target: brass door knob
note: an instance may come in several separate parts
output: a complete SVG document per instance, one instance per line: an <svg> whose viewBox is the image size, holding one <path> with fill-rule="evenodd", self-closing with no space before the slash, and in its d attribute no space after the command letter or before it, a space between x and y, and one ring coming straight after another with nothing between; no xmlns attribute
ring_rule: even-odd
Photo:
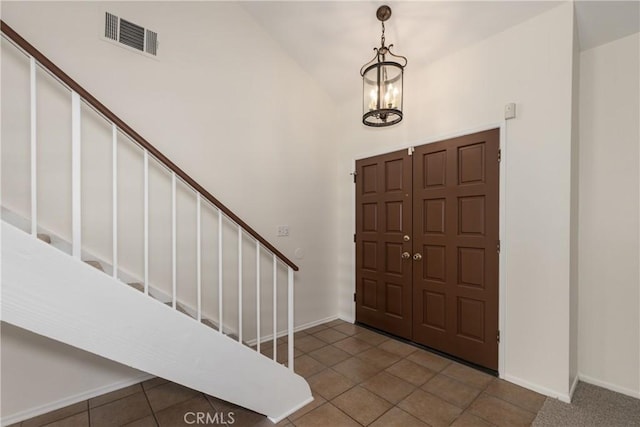
<svg viewBox="0 0 640 427"><path fill-rule="evenodd" d="M408 235L404 235L403 237L403 241L407 242L410 241L410 236Z"/></svg>
<svg viewBox="0 0 640 427"><path fill-rule="evenodd" d="M413 255L413 259L417 261L420 260L421 260L422 256L420 253L417 253Z"/></svg>
<svg viewBox="0 0 640 427"><path fill-rule="evenodd" d="M406 259L405 260L410 258L411 256L409 252L403 252L402 255L402 259Z"/></svg>

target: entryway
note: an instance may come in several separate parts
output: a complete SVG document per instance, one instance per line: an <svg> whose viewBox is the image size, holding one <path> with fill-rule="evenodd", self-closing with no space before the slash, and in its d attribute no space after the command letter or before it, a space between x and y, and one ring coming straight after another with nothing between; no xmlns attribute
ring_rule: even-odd
<svg viewBox="0 0 640 427"><path fill-rule="evenodd" d="M356 320L365 324L493 370L498 370L498 339L499 169L499 128L356 161Z"/></svg>

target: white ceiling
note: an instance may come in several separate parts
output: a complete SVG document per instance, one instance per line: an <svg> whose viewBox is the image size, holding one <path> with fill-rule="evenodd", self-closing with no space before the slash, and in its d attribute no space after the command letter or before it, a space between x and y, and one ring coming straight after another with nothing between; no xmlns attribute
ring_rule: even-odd
<svg viewBox="0 0 640 427"><path fill-rule="evenodd" d="M374 13L379 5L388 4L394 13L386 25L386 44L394 43L394 53L406 56L409 62L408 67L424 65L531 18L559 5L561 1L365 1L249 1L240 3L267 31L282 46L284 50L321 84L335 101L341 102L357 94L360 88L359 68L373 57L373 46L379 46L381 27ZM577 15L581 47L587 49L639 31L640 1L581 1L577 3Z"/></svg>

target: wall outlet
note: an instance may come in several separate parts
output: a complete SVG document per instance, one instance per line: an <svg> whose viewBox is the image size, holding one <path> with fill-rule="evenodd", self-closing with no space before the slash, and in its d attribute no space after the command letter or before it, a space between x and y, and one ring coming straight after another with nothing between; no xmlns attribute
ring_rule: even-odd
<svg viewBox="0 0 640 427"><path fill-rule="evenodd" d="M277 236L280 237L285 237L289 236L289 226L287 225L282 225L277 227Z"/></svg>

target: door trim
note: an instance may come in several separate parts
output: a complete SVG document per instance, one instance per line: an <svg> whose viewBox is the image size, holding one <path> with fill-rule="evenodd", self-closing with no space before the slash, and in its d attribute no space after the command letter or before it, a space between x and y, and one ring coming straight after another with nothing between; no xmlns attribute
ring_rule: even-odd
<svg viewBox="0 0 640 427"><path fill-rule="evenodd" d="M508 249L506 234L506 190L507 178L506 167L508 155L507 150L507 120L502 121L460 131L437 135L409 143L391 145L383 149L367 150L356 154L352 161L352 170L355 170L356 161L370 157L431 143L498 128L500 137L501 160L499 166L499 237L501 244L499 259L499 290L498 313L498 323L500 331L500 340L498 344L498 373L500 378L504 379L506 371L506 343L508 338L506 305L507 287L506 264ZM352 289L349 295L355 292L355 264L355 246L352 254L353 272ZM355 207L356 199L356 190L354 185L351 192L351 207ZM355 211L351 208L353 216L352 234L356 232ZM351 302L352 320L355 320L355 302Z"/></svg>

